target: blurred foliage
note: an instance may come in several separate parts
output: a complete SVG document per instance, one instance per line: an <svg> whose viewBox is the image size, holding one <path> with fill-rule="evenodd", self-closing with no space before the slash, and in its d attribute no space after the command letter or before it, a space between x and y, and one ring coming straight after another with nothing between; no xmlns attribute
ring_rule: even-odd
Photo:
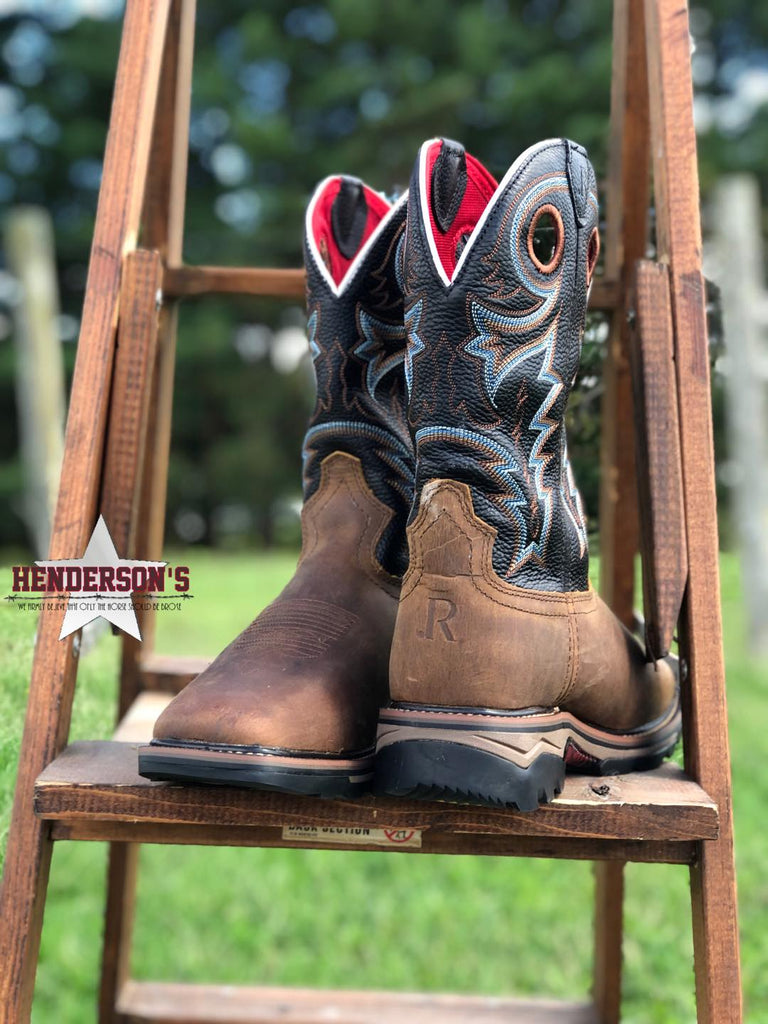
<svg viewBox="0 0 768 1024"><path fill-rule="evenodd" d="M610 0L495 0L364 3L342 0L293 7L283 0L199 2L185 253L190 263L299 264L303 207L316 180L336 171L354 172L385 191L406 186L416 149L426 136L458 137L499 176L521 149L543 137L567 134L587 145L600 177L606 169L611 43ZM272 303L238 300L193 303L182 310L169 507L170 536L219 543L280 537L280 509L300 492L299 447L311 395L309 366L296 358L296 330L301 311ZM44 203L55 220L63 308L62 335L70 343L77 334L119 39L121 5L114 0L18 2L18 12L0 19L0 203ZM768 7L731 0L709 0L692 10L702 182L706 191L722 171L744 167L764 174L768 160ZM573 462L594 524L597 511L600 368L606 331L598 325L588 335L579 393L571 411ZM8 309L0 321L0 410L5 422L0 437L0 543L19 542L24 532L15 510L19 481ZM13 295L6 275L0 277L0 303ZM74 344L65 349L70 370Z"/></svg>

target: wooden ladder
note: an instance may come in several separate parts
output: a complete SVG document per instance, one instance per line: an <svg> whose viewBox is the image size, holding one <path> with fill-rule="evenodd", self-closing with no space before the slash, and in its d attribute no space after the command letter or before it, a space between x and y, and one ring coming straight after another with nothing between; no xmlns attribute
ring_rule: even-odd
<svg viewBox="0 0 768 1024"><path fill-rule="evenodd" d="M686 864L690 871L698 1020L710 1024L739 1024L741 1008L725 690L718 594L718 554L708 360L687 12L684 0L615 0L611 132L605 272L593 289L591 305L609 312L611 325L603 415L601 526L601 591L623 621L633 621L634 553L642 546L646 627L649 640L663 648L678 629L683 684L685 773L670 763L653 772L598 780L570 775L561 798L533 813L394 800L326 801L233 789L151 784L137 775L136 747L160 708L201 666L152 654L152 617L142 614L143 644L124 638L116 739L67 745L80 637L58 641L63 612L45 611L40 619L0 905L0 1022L29 1020L53 842L64 839L110 841L100 1022L314 1022L331 1018L343 1022L557 1021L611 1024L620 1018L623 867L628 860ZM159 843L292 847L311 845L283 834L287 825L421 829L421 851L589 859L597 862L594 1000L588 1005L473 998L141 983L128 976L138 844ZM303 293L303 271L183 266L182 249L195 0L128 0L87 285L50 558L81 557L99 512L103 513L122 557L160 558L162 552L178 300L188 296L221 292L299 298ZM645 262L652 165L656 210L657 262Z"/></svg>

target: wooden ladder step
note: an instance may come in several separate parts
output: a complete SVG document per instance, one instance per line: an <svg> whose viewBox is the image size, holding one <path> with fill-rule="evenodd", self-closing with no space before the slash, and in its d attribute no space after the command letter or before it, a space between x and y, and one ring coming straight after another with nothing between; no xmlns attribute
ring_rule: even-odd
<svg viewBox="0 0 768 1024"><path fill-rule="evenodd" d="M210 664L212 659L196 656L183 656L149 653L140 658L139 667L142 684L146 690L163 691L172 695L178 692ZM151 726L148 735L151 735Z"/></svg>
<svg viewBox="0 0 768 1024"><path fill-rule="evenodd" d="M303 300L305 295L305 274L303 269L262 268L227 266L187 266L165 267L163 282L163 295L170 298L179 298L212 294L238 294Z"/></svg>
<svg viewBox="0 0 768 1024"><path fill-rule="evenodd" d="M163 277L163 295L171 299L218 294L239 294L255 296L303 300L305 295L305 273L303 269L264 268L229 266L165 266ZM612 310L619 305L620 288L617 281L596 277L590 292L589 305L592 310Z"/></svg>
<svg viewBox="0 0 768 1024"><path fill-rule="evenodd" d="M588 1004L487 997L300 989L193 985L129 981L122 987L118 1001L118 1012L127 1024L158 1022L166 1024L323 1024L401 1024L406 1020L410 1024L510 1024L599 1024L593 1006Z"/></svg>
<svg viewBox="0 0 768 1024"><path fill-rule="evenodd" d="M150 691L139 696L119 726L113 741L85 741L72 744L38 776L35 791L35 813L53 823L54 838L291 847L323 847L349 849L402 849L396 844L381 846L382 831L415 833L417 838L405 848L409 852L473 853L690 863L694 855L694 840L718 837L718 809L703 790L671 762L653 771L602 778L569 774L561 797L531 814L489 807L368 797L350 801L327 801L231 787L197 786L150 782L137 774L137 747L150 738L154 720L173 696ZM295 827L357 830L353 833L313 832L308 840L296 836Z"/></svg>
<svg viewBox="0 0 768 1024"><path fill-rule="evenodd" d="M119 723L112 737L114 741L126 743L139 744L147 743L151 740L154 723L173 698L173 692L163 691L153 689L142 693L135 699Z"/></svg>

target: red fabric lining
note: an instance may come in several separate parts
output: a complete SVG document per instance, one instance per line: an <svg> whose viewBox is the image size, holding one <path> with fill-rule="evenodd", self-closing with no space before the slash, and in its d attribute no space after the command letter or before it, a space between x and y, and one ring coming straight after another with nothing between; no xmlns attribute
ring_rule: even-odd
<svg viewBox="0 0 768 1024"><path fill-rule="evenodd" d="M328 181L322 192L317 198L313 210L311 222L312 234L321 256L329 270L334 281L337 285L341 283L353 260L345 258L339 250L334 238L331 221L331 212L333 204L340 190L342 178L338 176ZM389 203L367 186L363 185L368 211L365 229L358 250L358 254L367 240L390 209Z"/></svg>
<svg viewBox="0 0 768 1024"><path fill-rule="evenodd" d="M429 209L431 230L442 265L449 279L453 276L457 264L456 247L462 235L471 233L485 210L497 187L497 182L481 163L470 154L466 153L467 186L457 214L447 232L443 233L437 224L432 207L432 176L434 167L443 143L441 139L429 147L426 157L426 180L421 186L427 189L427 202Z"/></svg>

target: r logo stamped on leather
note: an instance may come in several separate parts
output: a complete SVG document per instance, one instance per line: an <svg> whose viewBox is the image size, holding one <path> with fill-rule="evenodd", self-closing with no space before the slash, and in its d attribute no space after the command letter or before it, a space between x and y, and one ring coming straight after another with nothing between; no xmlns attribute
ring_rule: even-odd
<svg viewBox="0 0 768 1024"><path fill-rule="evenodd" d="M430 641L435 639L436 629L439 638L452 643L457 642L454 633L454 627L448 624L456 617L458 609L456 603L448 597L440 596L429 596L427 600L427 608L426 623L424 629L417 632L417 636Z"/></svg>

